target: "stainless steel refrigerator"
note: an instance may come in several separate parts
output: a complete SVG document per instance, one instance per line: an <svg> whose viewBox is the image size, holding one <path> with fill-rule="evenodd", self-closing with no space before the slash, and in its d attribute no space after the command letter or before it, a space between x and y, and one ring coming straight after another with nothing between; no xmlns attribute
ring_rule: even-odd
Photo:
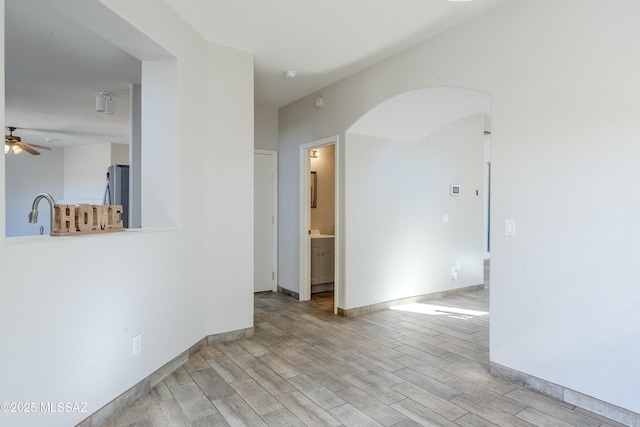
<svg viewBox="0 0 640 427"><path fill-rule="evenodd" d="M123 212L121 216L125 228L129 228L129 181L129 165L120 165L116 164L108 167L106 178L107 179L103 201L103 204L108 205L123 205Z"/></svg>

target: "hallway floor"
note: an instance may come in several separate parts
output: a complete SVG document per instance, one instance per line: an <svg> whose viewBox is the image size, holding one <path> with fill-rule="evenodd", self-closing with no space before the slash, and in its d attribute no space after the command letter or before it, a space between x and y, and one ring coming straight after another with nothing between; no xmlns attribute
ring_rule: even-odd
<svg viewBox="0 0 640 427"><path fill-rule="evenodd" d="M323 307L327 308L333 312L334 304L334 291L333 290L329 291L317 293L311 295L311 302L319 305Z"/></svg>
<svg viewBox="0 0 640 427"><path fill-rule="evenodd" d="M620 424L493 377L488 373L489 335L489 287L484 290L346 319L333 316L330 309L313 301L302 303L282 294L262 293L255 295L255 337L207 347L137 402L105 422L105 426L378 426L552 426L616 426Z"/></svg>

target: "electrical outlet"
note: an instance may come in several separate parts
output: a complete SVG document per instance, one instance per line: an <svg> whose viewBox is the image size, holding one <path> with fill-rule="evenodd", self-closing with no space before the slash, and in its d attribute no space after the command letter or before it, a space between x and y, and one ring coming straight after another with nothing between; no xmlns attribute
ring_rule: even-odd
<svg viewBox="0 0 640 427"><path fill-rule="evenodd" d="M453 281L457 280L457 276L458 274L454 266L453 268L452 266L451 271L451 277Z"/></svg>
<svg viewBox="0 0 640 427"><path fill-rule="evenodd" d="M141 352L141 335L138 335L133 338L133 355L135 355Z"/></svg>

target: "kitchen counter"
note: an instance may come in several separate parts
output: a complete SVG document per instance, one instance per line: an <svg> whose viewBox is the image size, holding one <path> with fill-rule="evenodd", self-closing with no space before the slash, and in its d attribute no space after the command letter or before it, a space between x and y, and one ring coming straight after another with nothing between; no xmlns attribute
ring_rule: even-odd
<svg viewBox="0 0 640 427"><path fill-rule="evenodd" d="M311 234L310 237L312 239L319 239L334 238L334 235L320 234Z"/></svg>

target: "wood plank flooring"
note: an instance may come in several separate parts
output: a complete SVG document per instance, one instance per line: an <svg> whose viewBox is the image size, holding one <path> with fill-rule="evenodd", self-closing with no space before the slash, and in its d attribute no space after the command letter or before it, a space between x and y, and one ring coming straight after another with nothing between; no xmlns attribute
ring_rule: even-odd
<svg viewBox="0 0 640 427"><path fill-rule="evenodd" d="M413 306L416 311L391 309L348 319L334 316L324 300L323 305L313 301L302 303L282 294L261 292L255 296L255 337L207 347L135 403L106 421L105 427L144 426L368 426L474 426L616 426L620 424L493 377L488 373L489 337L489 286L483 290Z"/></svg>

